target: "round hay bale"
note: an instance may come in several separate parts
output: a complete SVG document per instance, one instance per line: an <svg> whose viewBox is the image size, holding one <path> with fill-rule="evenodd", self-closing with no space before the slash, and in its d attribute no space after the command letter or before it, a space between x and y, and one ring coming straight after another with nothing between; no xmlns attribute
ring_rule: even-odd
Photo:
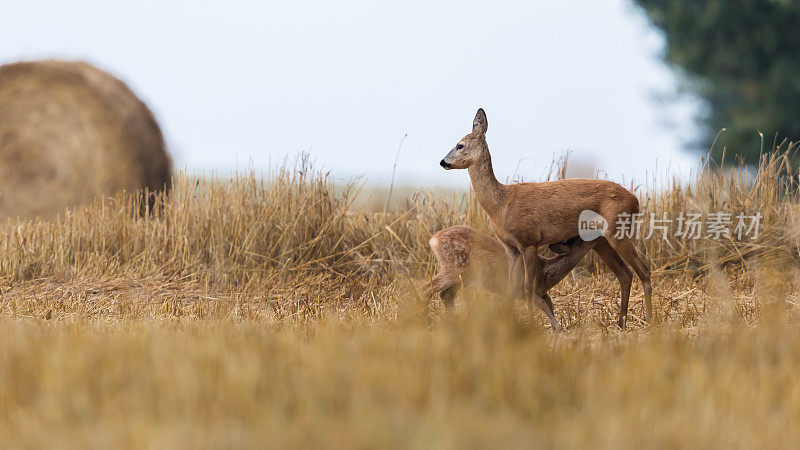
<svg viewBox="0 0 800 450"><path fill-rule="evenodd" d="M169 189L171 181L171 162L166 150L162 133L151 111L124 83L109 74L83 62L48 60L16 63L0 66L0 217L52 217L68 207L86 203L100 195L110 195L122 190L133 192L146 188L151 191Z"/></svg>

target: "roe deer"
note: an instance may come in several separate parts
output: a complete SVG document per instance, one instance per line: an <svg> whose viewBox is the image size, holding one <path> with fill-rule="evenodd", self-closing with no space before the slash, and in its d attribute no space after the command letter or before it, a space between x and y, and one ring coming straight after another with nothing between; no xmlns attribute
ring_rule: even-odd
<svg viewBox="0 0 800 450"><path fill-rule="evenodd" d="M645 318L649 323L652 317L650 269L637 252L632 242L627 237L616 238L617 217L622 213L633 214L640 212L638 199L628 190L616 183L605 180L583 179L569 179L550 182L502 184L495 177L485 136L488 126L487 118L483 109L479 109L474 119L472 132L461 139L453 149L441 160L440 165L446 169L468 169L473 189L479 202L490 218L493 229L508 252L509 268L508 285L510 294L521 265L523 272L523 291L529 301L533 300L558 330L557 322L542 298L544 288L536 277L538 258L528 258L527 249L564 241L578 235L580 212L591 211L600 215L608 223L603 235L610 248L601 247L598 252L606 263L617 262L626 270L625 264L631 266L642 282L645 300ZM619 327L625 328L629 297L625 295L624 282L620 278L624 290L619 317ZM610 265L618 279L621 269Z"/></svg>
<svg viewBox="0 0 800 450"><path fill-rule="evenodd" d="M457 293L462 286L483 287L494 292L504 294L507 286L505 280L508 270L508 259L505 248L502 243L493 237L464 225L458 225L441 230L435 233L430 240L430 246L437 260L438 272L426 286L426 294L429 298L438 293L447 308L451 308ZM539 262L537 266L537 277L540 277L545 290L549 290L568 274L598 242L575 239L556 249L562 252L570 252L547 258L537 255ZM553 307L549 295L545 292L542 297L551 311Z"/></svg>

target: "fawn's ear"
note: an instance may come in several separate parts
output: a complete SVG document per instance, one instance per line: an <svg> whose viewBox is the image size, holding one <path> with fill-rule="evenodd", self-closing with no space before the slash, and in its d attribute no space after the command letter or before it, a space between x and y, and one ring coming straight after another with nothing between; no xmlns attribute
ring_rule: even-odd
<svg viewBox="0 0 800 450"><path fill-rule="evenodd" d="M479 135L485 134L488 128L488 123L486 115L483 109L481 107L477 112L474 119L473 124L473 133Z"/></svg>

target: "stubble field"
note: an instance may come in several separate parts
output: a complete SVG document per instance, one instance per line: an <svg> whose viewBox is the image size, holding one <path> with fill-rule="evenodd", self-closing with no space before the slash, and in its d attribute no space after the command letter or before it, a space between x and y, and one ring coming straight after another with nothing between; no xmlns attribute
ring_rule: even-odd
<svg viewBox="0 0 800 450"><path fill-rule="evenodd" d="M757 239L741 239L641 238L638 244L653 268L655 324L642 323L641 285L634 281L628 330L615 327L619 301L617 281L591 256L551 292L565 333L552 334L541 315L482 291L460 293L453 315L421 295L421 287L436 271L426 241L438 229L461 223L488 231L487 218L470 195L415 193L387 210L370 207L358 185L342 186L301 161L263 177L245 173L229 181L178 175L174 193L150 217L140 218L134 196L121 195L61 214L53 221L7 222L0 230L0 438L11 446L32 447L228 447L279 446L460 448L548 446L569 447L788 447L800 443L800 322L797 291L800 200L788 158L767 156L757 173L707 167L690 183L667 179L629 187L640 197L646 231L651 213L677 218L681 212L763 215Z"/></svg>

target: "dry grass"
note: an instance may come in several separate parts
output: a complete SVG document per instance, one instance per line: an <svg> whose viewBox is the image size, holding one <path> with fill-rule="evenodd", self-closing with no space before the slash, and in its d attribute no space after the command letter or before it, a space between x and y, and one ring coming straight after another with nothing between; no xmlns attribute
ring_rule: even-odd
<svg viewBox="0 0 800 450"><path fill-rule="evenodd" d="M614 329L618 289L614 279L591 259L555 289L556 313L568 330L558 336L547 331L543 319L479 291L462 295L453 317L418 296L416 289L434 272L426 242L433 231L461 222L486 230L486 217L470 196L415 194L392 212L372 212L353 205L358 187L341 188L303 163L278 171L265 181L246 174L231 180L209 180L180 175L174 193L151 218L140 218L134 197L121 195L64 213L53 221L8 222L0 231L0 434L5 442L22 446L215 447L219 446L444 447L562 446L567 447L787 447L800 442L796 424L800 418L800 336L797 302L797 189L779 157L767 158L749 182L742 170L703 173L690 185L669 181L636 189L646 213L693 211L761 212L765 216L758 240L643 240L639 243L654 268L654 300L660 323L647 329L641 322L641 290L635 285L629 332Z"/></svg>

